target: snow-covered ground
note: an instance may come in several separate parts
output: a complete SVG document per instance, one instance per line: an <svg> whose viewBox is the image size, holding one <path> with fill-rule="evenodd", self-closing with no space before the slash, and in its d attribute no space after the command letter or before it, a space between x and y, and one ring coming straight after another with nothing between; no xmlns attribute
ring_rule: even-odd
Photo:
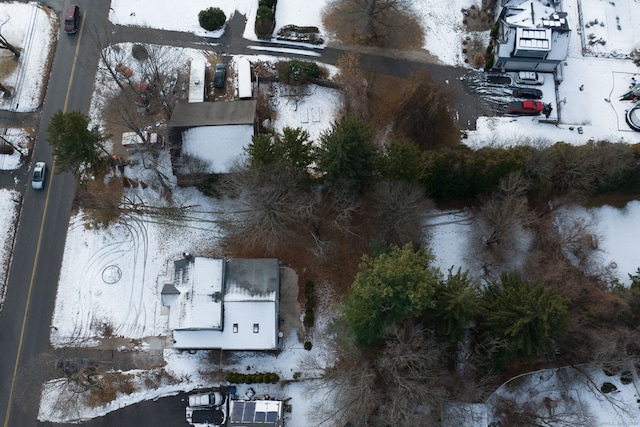
<svg viewBox="0 0 640 427"><path fill-rule="evenodd" d="M113 327L114 334L133 339L162 335L166 332L157 278L163 275L166 264L183 252L204 253L216 250L217 225L209 220L224 208L219 202L207 199L192 189L178 189L173 182L173 204L190 207L184 218L177 223L165 224L143 214L129 214L126 220L101 231L85 228L82 212L71 219L60 280L51 339L54 346L80 342L95 346L101 328L106 324ZM616 109L624 106L611 101L616 100L629 77L639 70L630 61L610 58L582 58L580 40L576 35L572 40L563 83L557 88L561 125L542 124L527 118L488 118L478 120L478 131L469 133L469 143L475 146L526 135L581 144L590 139L608 138L613 141L638 142L640 134L627 131ZM202 0L182 0L177 11L170 0L112 0L110 18L113 23L191 32L215 38L221 32L207 33L198 27L197 12L204 8ZM474 4L469 0L415 0L414 5L426 29L425 47L446 64L461 65L460 44L463 34L460 9ZM640 265L634 265L638 234L637 218L640 213L640 203L631 201L624 210L607 207L590 210L598 219L602 235L603 261L607 266L614 260L622 280ZM104 407L78 409L74 419L92 418L134 402L211 384L198 372L206 362L204 354L186 355L165 349L166 370L179 380L179 384L162 384L152 390L141 389ZM309 128L312 138L329 127L335 115L336 94L323 88L312 88L313 93L295 102L284 97L279 98L275 128L290 126ZM48 44L26 38L29 25L37 25L48 41L58 31L54 21L33 11L35 5L0 3L0 15L22 23L13 36L16 44L26 46L18 73L24 76L39 76L48 52L35 49ZM442 270L465 264L464 237L470 224L452 213L437 220L440 225L431 229L431 243ZM304 359L322 353L322 342L315 342L311 352L304 351L296 336L287 338L288 345L277 358L259 353L244 353L230 369L256 366L279 373L283 379L291 379ZM322 26L319 13L329 0L278 0L277 27L289 24ZM292 398L293 412L288 415L289 426L309 425L306 411L309 400L302 384L293 382L285 387L273 386L255 391L280 398ZM222 8L229 18L234 13L244 14L248 21L244 35L247 39L256 40L252 27L257 0L218 0L214 5ZM39 419L62 422L69 417L55 411L55 382L45 385ZM28 94L38 93L38 84L24 79L12 105L3 108L26 111L37 107ZM154 187L129 189L129 196L152 207L165 203ZM6 214L16 211L13 192L0 191L1 220L11 225L16 217ZM621 30L615 29L610 46L636 38L640 31L624 18ZM577 29L577 0L567 0L563 5ZM617 5L628 4L630 16L638 15L638 4L632 0L616 0ZM128 168L126 173L140 180L144 170ZM11 247L13 233L5 233L4 248ZM588 404L592 392L579 397ZM597 0L583 0L583 4L595 4ZM3 265L7 264L7 254L3 253ZM170 177L170 169L164 164L165 171ZM315 60L322 62L321 51ZM7 165L14 160L2 159ZM166 237L180 235L180 239Z"/></svg>
<svg viewBox="0 0 640 427"><path fill-rule="evenodd" d="M11 97L7 98L0 97L0 109L4 109L23 112L36 110L40 105L41 99L44 95L44 75L47 71L47 65L49 58L49 53L58 36L56 18L49 9L33 4L3 2L0 6L0 23L2 23L2 34L9 43L22 49L19 61L12 60L13 54L6 49L0 50L0 56L5 64L15 63L14 67L3 68L1 83L7 87L13 88Z"/></svg>
<svg viewBox="0 0 640 427"><path fill-rule="evenodd" d="M16 221L18 217L19 206L21 199L21 195L15 190L0 189L0 227L3 231L0 241L0 310L3 305L6 291L6 284L8 271L10 263L16 229Z"/></svg>

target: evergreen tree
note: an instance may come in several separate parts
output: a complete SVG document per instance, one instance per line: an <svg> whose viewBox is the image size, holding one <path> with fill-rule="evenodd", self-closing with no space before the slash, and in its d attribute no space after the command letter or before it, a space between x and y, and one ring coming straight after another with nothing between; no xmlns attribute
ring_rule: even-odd
<svg viewBox="0 0 640 427"><path fill-rule="evenodd" d="M541 284L531 285L514 273L503 273L499 282L491 283L485 290L483 295L484 311L484 320L481 326L485 329L486 337L504 339L507 344L506 351L498 355L498 366L504 366L513 357L523 357L532 360L542 351L553 352L554 347L553 340L559 337L568 330L568 316L567 301L553 289L545 287Z"/></svg>
<svg viewBox="0 0 640 427"><path fill-rule="evenodd" d="M436 331L441 335L447 337L453 341L461 339L466 329L469 328L470 323L481 311L480 289L469 277L467 271L463 272L459 268L455 275L450 268L446 280L442 280L436 289L435 300L435 306L432 312L432 317Z"/></svg>
<svg viewBox="0 0 640 427"><path fill-rule="evenodd" d="M309 133L301 128L296 128L284 127L282 134L277 136L275 143L275 151L277 156L283 163L283 167L287 170L290 175L295 176L306 174L313 159L312 144L309 137Z"/></svg>
<svg viewBox="0 0 640 427"><path fill-rule="evenodd" d="M402 247L392 246L388 251L374 258L364 255L350 293L343 299L344 316L358 344L365 347L383 343L385 335L393 324L419 316L426 308L432 308L434 304L433 298L435 290L441 275L438 269L430 266L433 259L431 253L424 249L414 250L413 246L409 244Z"/></svg>
<svg viewBox="0 0 640 427"><path fill-rule="evenodd" d="M251 166L263 166L276 167L284 171L292 177L297 177L306 174L313 160L313 147L308 132L300 128L295 128L285 127L280 135L279 133L257 135L252 138L252 142L245 148L244 152L248 155Z"/></svg>
<svg viewBox="0 0 640 427"><path fill-rule="evenodd" d="M84 172L97 173L112 159L104 146L104 142L108 137L101 134L97 126L89 129L89 119L78 111L67 112L57 111L53 116L47 128L48 141L52 147L58 174L69 171L79 178Z"/></svg>
<svg viewBox="0 0 640 427"><path fill-rule="evenodd" d="M385 179L394 180L401 180L411 182L418 181L422 175L423 163L420 150L416 145L402 141L393 141L385 146L382 154L380 170L382 175Z"/></svg>
<svg viewBox="0 0 640 427"><path fill-rule="evenodd" d="M251 166L257 167L272 166L276 163L277 159L275 151L275 139L273 134L260 134L252 137L252 141L248 146L244 148L245 153L248 155Z"/></svg>
<svg viewBox="0 0 640 427"><path fill-rule="evenodd" d="M320 172L325 174L328 180L333 183L349 183L357 191L361 190L363 186L369 183L375 175L378 158L378 151L373 142L374 130L370 125L353 116L343 118L320 136L320 146L317 152L317 166Z"/></svg>

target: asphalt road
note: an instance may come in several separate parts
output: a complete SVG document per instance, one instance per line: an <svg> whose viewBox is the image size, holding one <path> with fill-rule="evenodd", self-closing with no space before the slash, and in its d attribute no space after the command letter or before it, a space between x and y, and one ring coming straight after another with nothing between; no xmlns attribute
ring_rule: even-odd
<svg viewBox="0 0 640 427"><path fill-rule="evenodd" d="M30 362L49 350L49 327L54 305L57 285L75 188L75 179L69 174L56 175L49 172L47 186L43 192L31 189L26 175L22 208L9 273L6 298L0 318L0 347L4 351L0 368L0 412L4 427L36 426L37 408L20 405L20 397L29 394L39 394L39 386L31 383L26 376L16 374L34 369L45 369L37 366L29 366ZM38 127L35 147L32 160L46 162L52 170L52 151L46 140L46 128L52 115L59 110L88 112L98 57L94 44L81 31L74 36L60 35L55 51L48 87ZM78 0L80 8L86 11L91 3L91 13L83 14L81 26L103 24L107 17L109 3L84 0Z"/></svg>
<svg viewBox="0 0 640 427"><path fill-rule="evenodd" d="M9 274L6 299L0 318L0 348L4 351L0 363L0 413L3 427L18 427L50 424L36 422L37 406L20 405L20 398L26 394L39 394L39 384L35 384L23 373L40 369L33 361L49 351L49 330L72 204L76 186L75 179L69 174L49 174L45 191L35 191L30 188L28 166L0 177L0 185L16 186L14 179L18 179L18 187L24 188L21 214ZM81 30L75 35L60 34L56 47L46 97L40 114L0 114L0 121L15 123L33 120L39 123L32 161L44 161L53 166L51 149L46 141L46 128L52 115L59 110L88 112L98 60L98 52L92 35L97 29L113 35L112 42L132 41L198 48L233 54L265 54L250 48L257 43L242 39L244 17L236 14L222 38L217 40L205 39L190 34L147 29L112 26L108 21L109 1L76 0L82 12ZM484 113L474 94L468 93L460 82L473 71L395 58L378 51L361 53L360 59L363 69L401 77L422 68L428 68L434 78L447 81L458 94L459 124L475 124L475 117ZM85 423L90 426L136 426L185 425L183 395L138 404ZM320 49L318 61L334 64L349 47ZM66 2L61 0L45 1L60 15ZM277 52L277 56L297 56L292 53ZM282 45L269 43L262 44L277 49Z"/></svg>

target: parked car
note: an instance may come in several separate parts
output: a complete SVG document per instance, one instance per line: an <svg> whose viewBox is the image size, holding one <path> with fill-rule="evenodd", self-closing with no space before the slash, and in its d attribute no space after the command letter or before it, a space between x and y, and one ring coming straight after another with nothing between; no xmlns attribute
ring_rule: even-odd
<svg viewBox="0 0 640 427"><path fill-rule="evenodd" d="M542 91L538 89L525 87L526 88L517 88L513 90L513 96L518 98L537 99L541 99L543 95Z"/></svg>
<svg viewBox="0 0 640 427"><path fill-rule="evenodd" d="M32 188L37 190L41 190L44 188L44 184L46 177L46 166L45 162L36 162L32 178Z"/></svg>
<svg viewBox="0 0 640 427"><path fill-rule="evenodd" d="M222 63L218 63L215 67L214 84L214 86L218 88L222 88L225 86L226 74L226 64Z"/></svg>
<svg viewBox="0 0 640 427"><path fill-rule="evenodd" d="M544 107L542 102L530 100L526 100L520 101L509 102L508 106L508 110L510 114L526 115L536 115L542 112Z"/></svg>
<svg viewBox="0 0 640 427"><path fill-rule="evenodd" d="M67 7L65 15L64 25L64 29L67 34L73 34L77 32L79 27L80 13L79 8L76 4L72 4Z"/></svg>
<svg viewBox="0 0 640 427"><path fill-rule="evenodd" d="M516 74L515 82L519 84L534 85L540 85L544 84L544 76L536 72L530 71L521 71Z"/></svg>

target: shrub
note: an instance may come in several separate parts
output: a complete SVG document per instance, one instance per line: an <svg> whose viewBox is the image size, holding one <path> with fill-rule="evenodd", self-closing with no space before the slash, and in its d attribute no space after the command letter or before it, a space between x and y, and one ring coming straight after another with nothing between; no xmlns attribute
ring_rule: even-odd
<svg viewBox="0 0 640 427"><path fill-rule="evenodd" d="M259 3L259 7L263 6L273 9L274 6L276 2L276 0L260 0Z"/></svg>
<svg viewBox="0 0 640 427"><path fill-rule="evenodd" d="M496 38L498 35L499 30L499 26L500 25L496 24L491 28L490 35L491 38Z"/></svg>
<svg viewBox="0 0 640 427"><path fill-rule="evenodd" d="M242 383L246 384L269 383L269 382L275 384L280 380L279 376L275 373L261 373L249 374L233 373L229 373L224 377L229 383L238 384Z"/></svg>
<svg viewBox="0 0 640 427"><path fill-rule="evenodd" d="M600 389L602 393L606 394L617 390L617 387L613 384L609 382L604 382L601 388Z"/></svg>
<svg viewBox="0 0 640 427"><path fill-rule="evenodd" d="M273 21L275 17L275 14L272 8L267 6L261 5L260 5L257 11L256 16L256 20L267 19L271 20Z"/></svg>
<svg viewBox="0 0 640 427"><path fill-rule="evenodd" d="M494 57L492 56L488 58L487 59L485 65L485 70L487 70L487 71L493 68L494 64Z"/></svg>
<svg viewBox="0 0 640 427"><path fill-rule="evenodd" d="M313 326L315 319L314 311L316 300L315 302L314 283L310 280L305 283L305 315L303 323L305 327L309 327Z"/></svg>
<svg viewBox="0 0 640 427"><path fill-rule="evenodd" d="M144 60L148 59L149 54L145 46L141 44L134 44L132 47L131 51L131 55L137 60L141 62L146 61Z"/></svg>
<svg viewBox="0 0 640 427"><path fill-rule="evenodd" d="M304 349L308 351L310 351L312 348L312 343L310 341L306 341L304 344Z"/></svg>
<svg viewBox="0 0 640 427"><path fill-rule="evenodd" d="M215 7L209 7L208 9L202 10L198 13L198 18L200 26L206 30L210 31L214 31L219 29L223 26L226 21L226 16L224 12L219 8Z"/></svg>
<svg viewBox="0 0 640 427"><path fill-rule="evenodd" d="M308 328L313 326L315 320L315 316L312 308L307 308L305 311L304 321L303 322L304 326Z"/></svg>
<svg viewBox="0 0 640 427"><path fill-rule="evenodd" d="M275 24L273 20L268 18L256 19L256 25L255 29L256 31L256 35L261 39L270 39L274 28Z"/></svg>
<svg viewBox="0 0 640 427"><path fill-rule="evenodd" d="M320 78L321 74L318 64L314 62L296 60L292 60L285 63L279 63L279 73L282 80L289 84L304 84L311 78Z"/></svg>

